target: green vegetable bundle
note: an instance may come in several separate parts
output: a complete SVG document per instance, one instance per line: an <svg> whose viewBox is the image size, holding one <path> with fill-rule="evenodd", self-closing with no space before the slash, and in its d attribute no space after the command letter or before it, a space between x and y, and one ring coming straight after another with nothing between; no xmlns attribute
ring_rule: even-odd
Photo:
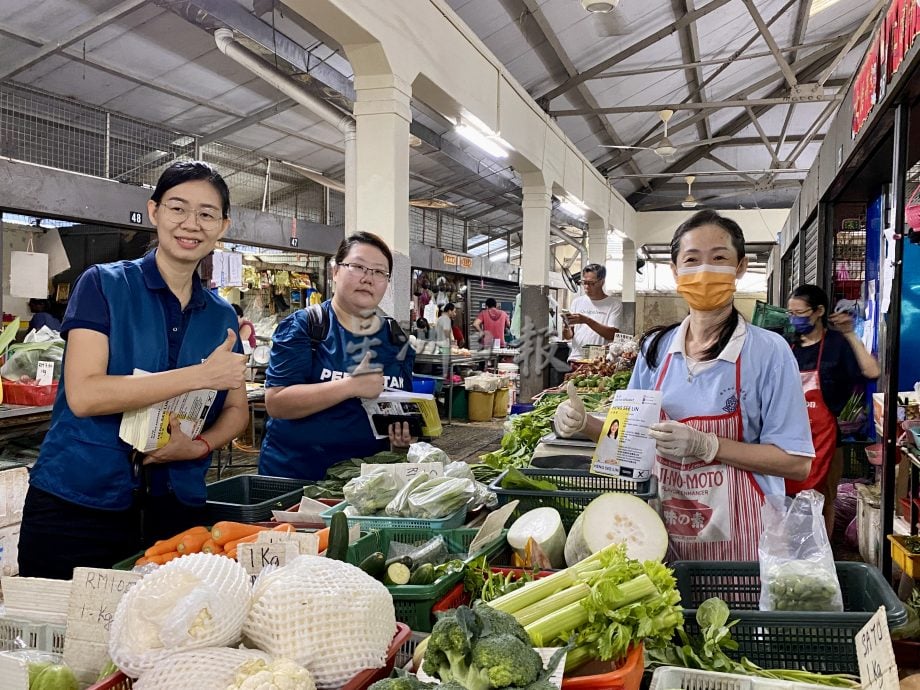
<svg viewBox="0 0 920 690"><path fill-rule="evenodd" d="M406 454L389 451L383 451L367 458L354 458L337 463L329 467L326 472L325 479L304 487L304 495L309 498L317 499L324 498L344 498L343 490L346 483L351 480L361 475L361 465L365 463L376 464L385 464L406 462L407 458Z"/></svg>
<svg viewBox="0 0 920 690"><path fill-rule="evenodd" d="M541 438L552 431L552 420L558 406L568 397L564 394L547 394L536 404L533 411L520 415L513 416L506 424L506 432L502 439L500 449L486 454L480 458L483 463L500 470L529 466L534 451ZM596 411L605 405L609 398L608 394L596 393L582 396L586 408L589 412Z"/></svg>

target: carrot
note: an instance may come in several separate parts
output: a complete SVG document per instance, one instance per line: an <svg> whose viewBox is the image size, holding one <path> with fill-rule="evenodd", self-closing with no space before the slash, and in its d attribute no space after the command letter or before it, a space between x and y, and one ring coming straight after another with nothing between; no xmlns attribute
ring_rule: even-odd
<svg viewBox="0 0 920 690"><path fill-rule="evenodd" d="M228 521L219 521L212 526L211 533L211 537L215 543L222 546L229 542L257 533L266 529L265 527L244 523Z"/></svg>
<svg viewBox="0 0 920 690"><path fill-rule="evenodd" d="M259 532L228 543L224 545L224 554L231 558L236 559L237 555L238 545L245 543L254 543L258 540ZM296 531L294 527L288 523L281 523L276 527L271 529L271 531L288 533Z"/></svg>
<svg viewBox="0 0 920 690"><path fill-rule="evenodd" d="M203 543L201 551L205 553L214 554L219 554L223 552L223 548L219 545L214 542L213 539L209 539Z"/></svg>
<svg viewBox="0 0 920 690"><path fill-rule="evenodd" d="M142 566L148 563L149 559L146 557L141 557L136 560L135 565L136 566Z"/></svg>
<svg viewBox="0 0 920 690"><path fill-rule="evenodd" d="M160 555L176 551L179 543L183 537L188 534L203 533L207 533L207 528L200 526L195 526L168 539L158 541L146 550L144 555L149 558L150 556Z"/></svg>
<svg viewBox="0 0 920 690"><path fill-rule="evenodd" d="M159 554L147 557L147 563L154 563L160 565L162 565L182 555L176 551L172 551L164 554Z"/></svg>
<svg viewBox="0 0 920 690"><path fill-rule="evenodd" d="M197 553L201 551L204 543L210 540L210 534L206 531L202 533L187 534L181 539L177 547L177 551L182 554L186 554Z"/></svg>
<svg viewBox="0 0 920 690"><path fill-rule="evenodd" d="M330 528L326 527L315 532L316 537L318 538L318 542L317 553L323 553L328 547Z"/></svg>

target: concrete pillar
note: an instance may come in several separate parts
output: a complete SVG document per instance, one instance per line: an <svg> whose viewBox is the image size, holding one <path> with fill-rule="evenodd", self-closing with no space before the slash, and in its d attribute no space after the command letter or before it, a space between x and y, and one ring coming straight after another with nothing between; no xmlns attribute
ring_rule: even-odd
<svg viewBox="0 0 920 690"><path fill-rule="evenodd" d="M356 119L355 184L355 230L377 233L388 245L394 254L394 265L389 289L381 303L381 308L404 325L408 325L410 294L410 277L408 207L409 191L409 126L412 118L410 109L411 87L406 81L393 74L355 76L355 94L354 114Z"/></svg>
<svg viewBox="0 0 920 690"><path fill-rule="evenodd" d="M636 316L636 245L632 240L624 239L622 247L623 259L622 297L623 307L623 332L635 334Z"/></svg>
<svg viewBox="0 0 920 690"><path fill-rule="evenodd" d="M587 238L588 254L587 259L589 263L595 263L606 267L606 263L608 251L607 241L608 239L608 229L605 221L596 217L589 217L588 222L588 234Z"/></svg>
<svg viewBox="0 0 920 690"><path fill-rule="evenodd" d="M549 281L550 259L550 226L552 206L552 190L541 173L524 173L522 177L523 185L522 272L521 322L523 343L520 353L521 400L526 401L547 387L549 370L547 360L549 331L548 327L549 313L547 286Z"/></svg>

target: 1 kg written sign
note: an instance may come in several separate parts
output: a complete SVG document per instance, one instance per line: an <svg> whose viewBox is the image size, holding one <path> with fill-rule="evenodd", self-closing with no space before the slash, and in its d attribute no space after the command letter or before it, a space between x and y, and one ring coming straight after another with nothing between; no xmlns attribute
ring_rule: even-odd
<svg viewBox="0 0 920 690"><path fill-rule="evenodd" d="M898 690L899 686L898 672L884 608L882 605L855 637L856 648L862 688L869 690Z"/></svg>
<svg viewBox="0 0 920 690"><path fill-rule="evenodd" d="M109 632L117 606L122 596L141 579L141 574L107 569L78 567L74 569L67 619L64 648L64 660L82 682L87 684L96 680L100 671L109 661L108 648Z"/></svg>

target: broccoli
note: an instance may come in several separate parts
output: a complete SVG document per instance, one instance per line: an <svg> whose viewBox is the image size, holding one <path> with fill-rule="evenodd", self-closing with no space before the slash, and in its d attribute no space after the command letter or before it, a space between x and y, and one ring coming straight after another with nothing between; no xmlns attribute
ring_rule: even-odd
<svg viewBox="0 0 920 690"><path fill-rule="evenodd" d="M437 686L420 681L415 675L409 674L399 676L388 678L378 681L369 686L368 690L431 690Z"/></svg>
<svg viewBox="0 0 920 690"><path fill-rule="evenodd" d="M501 633L479 639L474 646L470 674L477 674L488 688L504 688L510 686L524 687L535 681L543 669L542 659L533 647L510 634ZM473 684L468 684L468 690L474 690Z"/></svg>
<svg viewBox="0 0 920 690"><path fill-rule="evenodd" d="M482 602L477 602L473 608L483 627L483 636L489 636L503 633L512 635L528 645L532 644L531 640L521 624L510 614L498 610Z"/></svg>
<svg viewBox="0 0 920 690"><path fill-rule="evenodd" d="M551 682L547 679L542 679L538 678L538 679L524 688L522 690L558 690L556 686Z"/></svg>
<svg viewBox="0 0 920 690"><path fill-rule="evenodd" d="M430 675L440 678L443 682L461 686L467 690L495 690L512 686L523 687L533 683L541 675L543 668L542 660L526 639L526 634L509 615L494 611L487 607L478 607L474 610L467 607L461 607L440 617L433 628L424 656L423 670Z"/></svg>

